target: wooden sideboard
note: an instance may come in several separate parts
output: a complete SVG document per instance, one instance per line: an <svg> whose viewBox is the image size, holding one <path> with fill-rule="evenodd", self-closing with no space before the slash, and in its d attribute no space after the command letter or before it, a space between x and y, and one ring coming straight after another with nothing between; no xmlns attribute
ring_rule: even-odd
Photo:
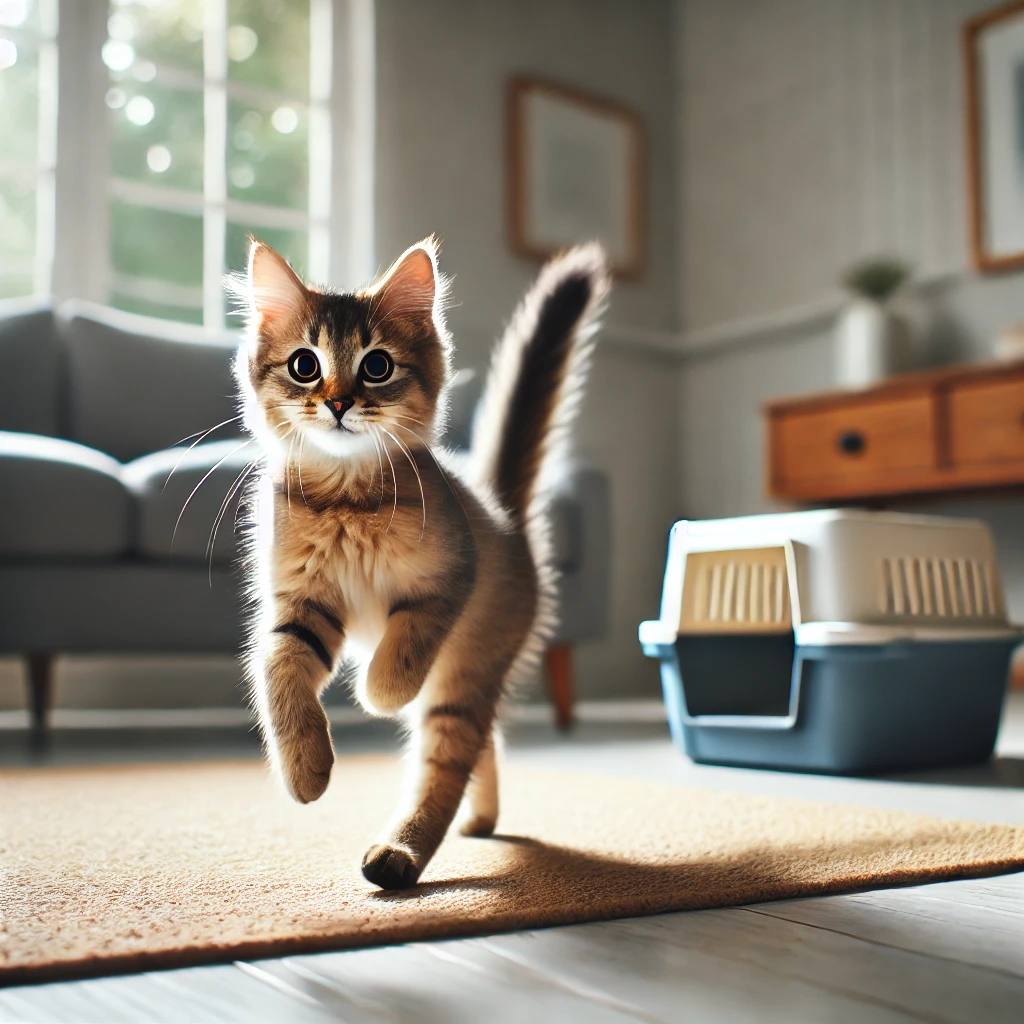
<svg viewBox="0 0 1024 1024"><path fill-rule="evenodd" d="M772 497L803 503L840 502L927 493L959 492L1024 485L1024 362L950 368L894 378L870 389L834 392L773 401L764 407L767 438L767 488Z"/></svg>

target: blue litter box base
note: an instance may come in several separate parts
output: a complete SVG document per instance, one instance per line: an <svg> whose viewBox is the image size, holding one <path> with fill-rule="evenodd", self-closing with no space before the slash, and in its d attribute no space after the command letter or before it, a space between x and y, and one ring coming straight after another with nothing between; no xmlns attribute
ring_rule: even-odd
<svg viewBox="0 0 1024 1024"><path fill-rule="evenodd" d="M662 658L663 685L673 737L694 761L711 764L757 767L835 774L864 774L932 768L981 762L992 756L1006 690L1010 657L1019 640L989 640L798 648L793 674L793 701L788 718L764 716L762 725L749 716L742 725L702 724L701 717L688 718L677 658Z"/></svg>

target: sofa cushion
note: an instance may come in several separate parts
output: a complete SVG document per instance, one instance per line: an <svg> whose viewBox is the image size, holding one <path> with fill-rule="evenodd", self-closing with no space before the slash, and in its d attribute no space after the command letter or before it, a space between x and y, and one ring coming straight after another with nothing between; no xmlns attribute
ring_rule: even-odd
<svg viewBox="0 0 1024 1024"><path fill-rule="evenodd" d="M235 438L227 441L201 443L190 449L182 447L162 450L127 463L122 470L122 479L135 498L137 510L136 552L143 557L167 560L169 556L176 562L206 563L210 536L222 504L240 475L259 453L258 447ZM228 564L237 553L234 524L239 493L235 493L228 502L218 529L212 564ZM245 488L241 483L238 492Z"/></svg>
<svg viewBox="0 0 1024 1024"><path fill-rule="evenodd" d="M62 353L50 300L29 299L0 301L0 430L60 437L63 425L64 403L61 387Z"/></svg>
<svg viewBox="0 0 1024 1024"><path fill-rule="evenodd" d="M72 439L104 451L123 462L164 449L236 415L231 364L239 337L132 315L89 304L68 302L61 306L57 319L67 350L68 436ZM213 436L218 439L240 433L236 424L228 423Z"/></svg>
<svg viewBox="0 0 1024 1024"><path fill-rule="evenodd" d="M130 547L133 503L121 480L119 464L109 456L88 447L60 439L15 432L0 432L0 558L44 557L107 558L124 555Z"/></svg>

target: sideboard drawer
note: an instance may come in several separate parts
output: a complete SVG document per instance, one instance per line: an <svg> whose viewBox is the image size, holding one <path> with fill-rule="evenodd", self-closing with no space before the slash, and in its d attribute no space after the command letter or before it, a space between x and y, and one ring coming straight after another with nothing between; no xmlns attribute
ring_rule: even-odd
<svg viewBox="0 0 1024 1024"><path fill-rule="evenodd" d="M935 469L938 462L935 400L931 392L913 392L905 395L838 401L818 410L792 410L774 416L772 442L773 490L781 494L810 494L839 497L900 490L906 472Z"/></svg>
<svg viewBox="0 0 1024 1024"><path fill-rule="evenodd" d="M989 380L958 384L949 391L949 431L951 460L954 466L973 466L1024 460L1024 376L1008 380Z"/></svg>

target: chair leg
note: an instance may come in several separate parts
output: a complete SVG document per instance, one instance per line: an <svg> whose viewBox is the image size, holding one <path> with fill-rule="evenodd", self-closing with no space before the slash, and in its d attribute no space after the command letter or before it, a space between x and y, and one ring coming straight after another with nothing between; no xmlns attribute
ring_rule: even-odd
<svg viewBox="0 0 1024 1024"><path fill-rule="evenodd" d="M52 701L55 655L46 653L30 653L26 657L29 687L28 697L33 737L36 741L44 740L47 733L48 717Z"/></svg>
<svg viewBox="0 0 1024 1024"><path fill-rule="evenodd" d="M558 645L549 649L546 654L546 672L550 697L554 707L556 725L560 731L567 731L573 723L573 683L571 649L569 645Z"/></svg>

